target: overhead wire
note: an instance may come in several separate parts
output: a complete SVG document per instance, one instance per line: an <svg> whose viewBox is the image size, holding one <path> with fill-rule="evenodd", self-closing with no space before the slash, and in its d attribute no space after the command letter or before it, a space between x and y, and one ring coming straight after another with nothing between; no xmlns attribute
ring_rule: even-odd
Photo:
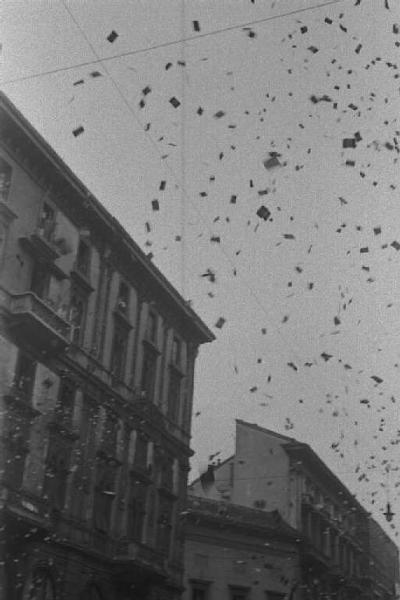
<svg viewBox="0 0 400 600"><path fill-rule="evenodd" d="M294 10L264 18L207 32L199 34L146 47L128 51L105 57L100 57L95 53L97 58L93 60L77 63L70 65L15 78L0 81L0 85L6 85L26 81L83 67L107 62L126 57L144 53L176 45L185 42L190 42L231 31L248 27L285 17L306 12L326 6L343 2L346 0L330 0L327 2L309 7Z"/></svg>
<svg viewBox="0 0 400 600"><path fill-rule="evenodd" d="M72 12L67 5L65 0L60 0L66 10L90 48L93 53L97 58L96 62L100 62L111 82L114 88L134 119L141 127L161 159L161 155L155 141L152 136L144 127L136 113L126 98L121 89L110 72L99 57L95 48L84 30L77 20ZM268 314L265 307L265 302L261 302L257 294L247 280L242 275L237 278L245 284L247 290L263 313L268 317ZM166 167L176 181L180 182L182 197L182 204L184 204L184 199L188 200L186 195L186 191L183 187L182 182L166 160ZM212 232L204 216L198 208L194 206L195 210L208 230ZM233 267L235 266L233 260L220 244L219 247L220 250L228 260L229 264ZM301 361L298 351L293 343L292 345L292 352L295 356L297 360ZM279 328L276 329L278 334L287 346L288 342ZM312 379L313 384L319 392L324 393L324 391L316 381ZM302 12L327 5L326 3L306 9L302 9ZM327 4L335 4L344 0L336 0ZM272 19L268 18L260 21L264 22ZM181 41L184 42L184 35ZM293 353L293 347L296 349ZM181 279L183 284L184 278ZM185 87L183 82L182 87Z"/></svg>

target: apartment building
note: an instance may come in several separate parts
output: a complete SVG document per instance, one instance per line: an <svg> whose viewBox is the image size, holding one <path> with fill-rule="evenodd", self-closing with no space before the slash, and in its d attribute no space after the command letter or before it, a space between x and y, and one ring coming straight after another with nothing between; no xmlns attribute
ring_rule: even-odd
<svg viewBox="0 0 400 600"><path fill-rule="evenodd" d="M309 446L292 438L244 421L236 420L236 445L235 454L222 463L212 468L214 484L204 488L200 479L191 484L191 493L198 496L267 511L278 511L286 523L297 531L300 539L301 598L305 600L333 599L344 600L391 600L396 597L395 588L399 581L399 557L398 548L344 485Z"/></svg>
<svg viewBox="0 0 400 600"><path fill-rule="evenodd" d="M0 600L127 600L133 598L172 600L180 597L183 573L183 534L179 515L185 505L190 452L189 448L195 360L200 345L213 340L213 334L113 217L102 206L4 95L0 96L0 384L0 511L3 536L0 545Z"/></svg>

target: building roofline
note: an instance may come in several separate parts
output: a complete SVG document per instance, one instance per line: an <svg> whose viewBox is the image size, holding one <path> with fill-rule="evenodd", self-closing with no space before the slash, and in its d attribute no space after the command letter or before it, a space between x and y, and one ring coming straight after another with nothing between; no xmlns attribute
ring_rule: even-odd
<svg viewBox="0 0 400 600"><path fill-rule="evenodd" d="M236 528L251 527L258 533L268 532L272 535L292 541L299 539L299 532L290 526L282 517L278 510L268 511L252 508L235 503L209 499L192 495L189 497L187 505L188 514L196 518L196 525L198 517L202 517L207 521L213 523L216 519L219 523L223 522Z"/></svg>
<svg viewBox="0 0 400 600"><path fill-rule="evenodd" d="M367 515L370 513L364 508L347 487L308 444L302 442L294 441L282 446L286 452L290 455L296 454L298 456L300 455L309 460L312 466L322 470L324 474L333 484L341 489L347 497L351 499L351 502L357 505L358 509Z"/></svg>
<svg viewBox="0 0 400 600"><path fill-rule="evenodd" d="M236 420L235 418L236 424L243 425L260 432L268 434L286 441L291 442L296 441L295 439L284 435L274 431L260 426L256 424L245 421L237 418Z"/></svg>
<svg viewBox="0 0 400 600"><path fill-rule="evenodd" d="M59 155L33 126L4 93L0 91L0 105L39 149L47 160L51 162L61 174L78 192L94 208L98 218L106 222L108 228L115 230L128 248L134 255L136 260L150 273L156 285L166 293L173 302L192 323L195 327L202 343L214 341L215 336L212 332L176 289L150 260L115 217L110 213L73 172Z"/></svg>
<svg viewBox="0 0 400 600"><path fill-rule="evenodd" d="M308 444L299 441L295 439L262 427L258 425L246 422L236 418L237 423L247 426L253 429L273 436L279 438L285 442L281 445L288 454L300 453L313 462L314 466L322 470L326 477L330 479L331 483L340 488L346 494L347 498L351 498L351 502L357 505L360 510L367 514L369 514L367 510L363 507L346 486L324 462L312 448Z"/></svg>

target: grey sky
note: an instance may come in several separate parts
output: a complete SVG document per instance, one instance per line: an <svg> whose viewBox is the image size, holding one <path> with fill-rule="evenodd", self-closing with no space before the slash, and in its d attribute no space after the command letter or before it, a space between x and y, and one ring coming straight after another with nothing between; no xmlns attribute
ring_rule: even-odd
<svg viewBox="0 0 400 600"><path fill-rule="evenodd" d="M125 56L34 78L16 79L97 59L62 2L55 0L2 0L2 82L2 88L102 202L116 216L173 283L179 288L211 327L222 316L227 320L214 343L202 349L198 360L192 444L197 453L192 475L217 450L223 458L233 451L234 417L240 417L308 442L379 520L387 499L387 481L397 529L400 523L399 473L393 470L399 463L399 279L400 253L390 243L400 238L397 144L399 93L396 64L400 36L395 33L400 14L397 0L378 0L344 0L314 9L312 0L247 0L147 1L64 0L100 58ZM281 166L267 171L263 164L271 152L279 152ZM343 138L352 138L357 131L362 136L355 149L342 147ZM261 203L270 209L272 220L263 221L255 214ZM200 276L209 269L216 273L215 284ZM71 131L82 125L85 133L75 138ZM310 96L327 97L330 101L311 102ZM106 37L114 30L119 35L111 44ZM152 211L153 199L159 199L160 211ZM240 24L264 20L244 30ZM176 109L169 100L174 97L181 103ZM388 478L385 473L386 460L392 468ZM375 375L384 380L378 384L370 377ZM326 361L320 354L325 352L333 357ZM383 524L393 536L398 531ZM184 36L188 42L172 44Z"/></svg>

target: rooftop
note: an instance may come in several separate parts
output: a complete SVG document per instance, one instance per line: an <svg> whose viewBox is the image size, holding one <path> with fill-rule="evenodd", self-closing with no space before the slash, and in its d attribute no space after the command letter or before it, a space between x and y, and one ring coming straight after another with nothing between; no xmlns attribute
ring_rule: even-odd
<svg viewBox="0 0 400 600"><path fill-rule="evenodd" d="M29 156L33 158L40 152L41 158L54 173L54 180L60 181L71 186L80 198L82 206L91 210L91 217L107 228L112 238L123 244L142 273L146 273L151 279L154 289L168 298L173 304L185 321L190 323L191 327L195 329L197 338L201 344L215 340L215 336L175 288L152 262L140 248L123 227L93 195L83 183L72 171L55 151L20 112L4 93L0 92L1 127L5 129L13 124L16 132L22 137Z"/></svg>

